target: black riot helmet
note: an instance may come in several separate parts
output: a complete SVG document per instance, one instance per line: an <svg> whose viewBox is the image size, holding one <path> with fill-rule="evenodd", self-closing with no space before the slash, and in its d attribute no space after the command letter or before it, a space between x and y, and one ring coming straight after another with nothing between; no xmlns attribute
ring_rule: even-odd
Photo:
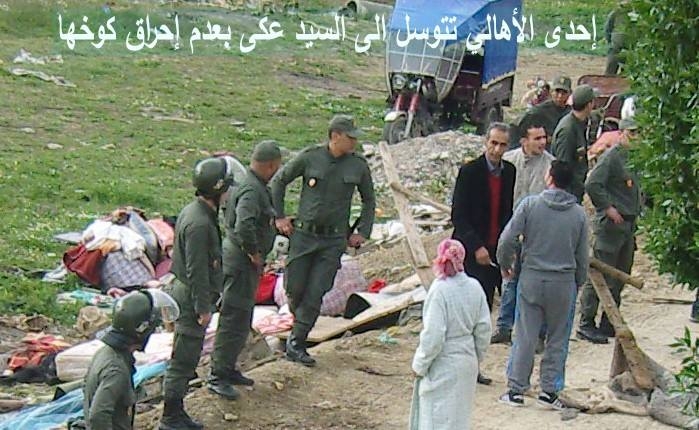
<svg viewBox="0 0 699 430"><path fill-rule="evenodd" d="M194 168L193 177L193 186L197 189L197 194L209 198L214 198L220 196L228 190L229 186L233 184L234 180L234 176L230 169L229 163L222 157L212 157L197 162Z"/></svg>
<svg viewBox="0 0 699 430"><path fill-rule="evenodd" d="M131 344L139 345L139 350L144 350L150 336L161 322L174 322L179 316L179 307L174 299L166 293L156 288L132 292L119 299L114 306L112 320L112 330L128 339Z"/></svg>

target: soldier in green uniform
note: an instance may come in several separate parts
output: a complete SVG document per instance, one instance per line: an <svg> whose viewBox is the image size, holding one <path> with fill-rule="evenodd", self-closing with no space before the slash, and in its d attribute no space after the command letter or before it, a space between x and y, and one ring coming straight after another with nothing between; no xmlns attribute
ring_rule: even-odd
<svg viewBox="0 0 699 430"><path fill-rule="evenodd" d="M329 127L329 142L305 149L283 167L271 182L273 201L277 215L276 226L281 233L290 236L290 246L285 275L285 286L291 310L295 318L293 329L287 341L287 359L312 367L316 362L306 351L306 340L319 315L323 295L331 289L336 273L340 266L340 258L347 246L358 247L370 236L374 218L375 198L371 174L366 160L354 152L360 132L351 116L337 114L331 121ZM284 210L284 198L287 185L300 176L303 181L297 216L293 223ZM362 202L362 209L358 224L358 235L348 229L351 201L355 188L359 190Z"/></svg>
<svg viewBox="0 0 699 430"><path fill-rule="evenodd" d="M511 129L510 149L519 147L521 138L526 137L526 132L533 125L542 125L546 131L547 139L547 145L546 149L549 150L552 136L555 129L558 123L564 116L570 112L570 106L566 103L571 92L571 79L566 76L558 76L552 82L551 87L553 92L551 98L535 106L526 112L521 118L516 126Z"/></svg>
<svg viewBox="0 0 699 430"><path fill-rule="evenodd" d="M246 342L252 321L255 294L267 254L271 251L276 233L273 223L275 216L269 189L267 185L281 165L281 151L276 142L268 140L259 143L253 150L251 165L244 179L230 192L225 213L225 225L226 233L223 243L223 255L224 289L213 355L212 372L208 387L210 391L229 399L236 399L239 395L234 385L253 385L255 381L246 377L235 368L236 361Z"/></svg>
<svg viewBox="0 0 699 430"><path fill-rule="evenodd" d="M161 321L172 322L179 316L179 309L172 297L162 291L156 289L130 292L116 303L113 311L112 324L101 340L105 345L93 357L85 379L83 407L87 429L98 430L129 430L133 428L136 397L132 377L135 370L133 352L144 350L150 336Z"/></svg>
<svg viewBox="0 0 699 430"><path fill-rule="evenodd" d="M212 309L223 287L221 236L218 224L218 209L223 196L233 181L233 177L224 158L208 158L197 163L194 169L193 184L196 189L196 198L182 210L177 219L172 260L172 273L176 276L171 292L181 309L180 318L176 321L172 355L164 379L164 407L159 430L201 429L202 425L194 420L184 411L183 400L188 387L188 382L196 376L196 368L200 358L206 330L211 318Z"/></svg>
<svg viewBox="0 0 699 430"><path fill-rule="evenodd" d="M621 0L617 8L610 13L605 24L605 34L606 40L609 46L605 71L605 75L614 75L618 73L620 64L624 64L626 59L625 50L634 44L633 37L634 32L632 25L638 20L638 14L630 8L628 0Z"/></svg>
<svg viewBox="0 0 699 430"><path fill-rule="evenodd" d="M630 133L630 139L624 139L617 145L607 150L592 170L586 182L586 190L596 210L594 229L595 238L593 247L595 258L626 273L630 273L636 246L635 240L636 222L641 210L641 193L637 176L628 168L628 149L635 143L635 135ZM584 339L593 341L601 336L614 337L614 330L605 313L601 319L598 330L595 324L599 301L596 293L591 285L587 284L583 288L581 299L581 315L578 332L578 336ZM612 277L604 276L618 307L621 303L622 282ZM619 126L629 131L637 128L634 119L623 119Z"/></svg>
<svg viewBox="0 0 699 430"><path fill-rule="evenodd" d="M581 204L584 192L584 184L588 168L586 127L587 129L587 120L593 109L594 91L589 85L579 85L573 92L572 100L573 104L572 111L562 118L554 131L552 145L552 154L559 160L570 163L574 171L574 179L568 191L576 197Z"/></svg>

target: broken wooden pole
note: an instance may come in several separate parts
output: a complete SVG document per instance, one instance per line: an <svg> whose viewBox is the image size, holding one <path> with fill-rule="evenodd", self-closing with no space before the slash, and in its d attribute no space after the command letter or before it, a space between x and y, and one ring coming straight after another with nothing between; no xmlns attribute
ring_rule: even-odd
<svg viewBox="0 0 699 430"><path fill-rule="evenodd" d="M653 389L656 385L656 375L651 366L650 359L640 348L636 342L634 335L626 324L614 300L602 273L596 269L592 268L589 271L590 280L596 292L603 309L615 330L616 340L620 347L615 349L615 354L619 354L623 353L623 357L617 357L613 358L612 373L622 373L625 361L637 385L641 388L647 390Z"/></svg>
<svg viewBox="0 0 699 430"><path fill-rule="evenodd" d="M408 197L426 204L431 206L447 214L451 214L451 207L447 205L437 202L423 195L408 189L401 184L397 182L390 182L390 187L394 190L398 191Z"/></svg>
<svg viewBox="0 0 699 430"><path fill-rule="evenodd" d="M626 273L595 258L591 257L590 260L590 267L594 268L601 272L605 275L613 277L621 281L638 289L643 289L644 283L642 279L635 277L633 277Z"/></svg>
<svg viewBox="0 0 699 430"><path fill-rule="evenodd" d="M405 228L405 234L413 265L424 287L428 290L434 278L428 258L411 214L408 201L407 196L391 187L394 201L399 214L399 217ZM386 141L380 141L379 146L381 157L388 182L398 184L400 180L399 176Z"/></svg>

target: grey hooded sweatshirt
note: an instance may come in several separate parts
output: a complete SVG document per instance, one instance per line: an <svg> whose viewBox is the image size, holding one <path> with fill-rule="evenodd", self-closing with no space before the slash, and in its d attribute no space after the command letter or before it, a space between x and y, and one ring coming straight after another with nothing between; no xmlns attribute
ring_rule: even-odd
<svg viewBox="0 0 699 430"><path fill-rule="evenodd" d="M500 237L497 249L497 259L503 269L512 267L516 254L518 241L522 240L522 271L520 276L531 280L540 279L575 282L578 287L586 282L589 259L588 230L586 215L582 206L578 204L575 196L559 188L550 188L537 195L528 196L522 200Z"/></svg>

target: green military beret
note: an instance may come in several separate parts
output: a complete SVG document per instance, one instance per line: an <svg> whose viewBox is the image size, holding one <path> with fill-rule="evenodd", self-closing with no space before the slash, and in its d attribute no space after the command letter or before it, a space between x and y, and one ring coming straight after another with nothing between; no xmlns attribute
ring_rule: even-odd
<svg viewBox="0 0 699 430"><path fill-rule="evenodd" d="M252 155L252 160L260 162L265 162L274 160L281 159L281 151L276 141L272 140L265 140L260 142L254 147Z"/></svg>
<svg viewBox="0 0 699 430"><path fill-rule="evenodd" d="M571 92L571 80L569 77L565 76L557 76L553 81L551 85L552 90L556 91L557 90L563 90L569 93Z"/></svg>
<svg viewBox="0 0 699 430"><path fill-rule="evenodd" d="M362 135L363 133L355 124L353 117L348 115L335 115L330 122L329 127L329 131L334 131L344 133L350 137L355 139Z"/></svg>
<svg viewBox="0 0 699 430"><path fill-rule="evenodd" d="M572 100L574 104L580 104L584 105L595 99L595 93L592 87L588 85L584 84L576 87L574 91L573 90Z"/></svg>

